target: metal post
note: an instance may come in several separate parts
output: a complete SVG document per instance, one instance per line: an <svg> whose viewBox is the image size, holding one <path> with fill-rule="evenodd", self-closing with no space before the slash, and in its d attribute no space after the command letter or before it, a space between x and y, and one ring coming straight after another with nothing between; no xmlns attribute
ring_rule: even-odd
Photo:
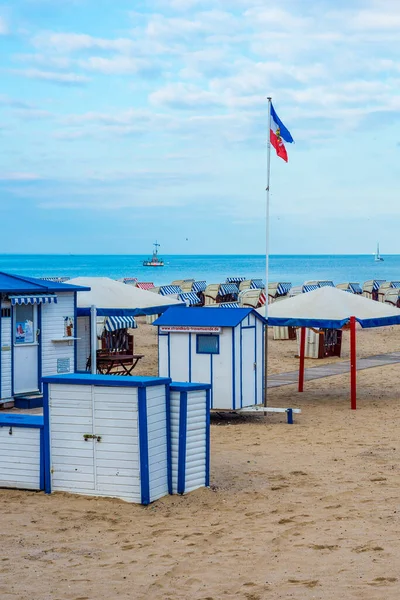
<svg viewBox="0 0 400 600"><path fill-rule="evenodd" d="M305 357L305 353L306 331L306 327L301 327L300 334L300 354L299 371L298 392L303 392L304 386L304 375Z"/></svg>
<svg viewBox="0 0 400 600"><path fill-rule="evenodd" d="M350 319L350 359L351 399L351 409L356 411L356 319L353 315Z"/></svg>
<svg viewBox="0 0 400 600"><path fill-rule="evenodd" d="M96 375L97 369L97 311L96 306L92 305L90 309L90 328L91 340L90 344L91 350L91 373Z"/></svg>
<svg viewBox="0 0 400 600"><path fill-rule="evenodd" d="M268 125L267 148L267 175L266 198L266 260L265 283L265 293L266 297L265 310L265 318L268 319L268 302L269 264L269 224L270 202L270 174L271 152L270 132L271 130L271 97L268 97ZM268 323L265 327L264 344L264 406L266 407L268 403L267 401L268 397L267 391L268 377Z"/></svg>

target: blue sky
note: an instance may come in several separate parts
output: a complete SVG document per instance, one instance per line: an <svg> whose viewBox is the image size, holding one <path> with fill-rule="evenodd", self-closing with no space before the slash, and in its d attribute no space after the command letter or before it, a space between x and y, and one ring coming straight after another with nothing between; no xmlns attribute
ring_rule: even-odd
<svg viewBox="0 0 400 600"><path fill-rule="evenodd" d="M264 253L265 244L265 213L267 96L272 95L276 111L297 142L288 146L289 164L272 155L270 253L372 253L379 239L382 253L400 253L399 231L400 129L400 2L396 0L269 0L143 0L137 3L122 0L15 0L0 5L0 217L1 223L0 252L149 253L155 238L161 243L161 253Z"/></svg>

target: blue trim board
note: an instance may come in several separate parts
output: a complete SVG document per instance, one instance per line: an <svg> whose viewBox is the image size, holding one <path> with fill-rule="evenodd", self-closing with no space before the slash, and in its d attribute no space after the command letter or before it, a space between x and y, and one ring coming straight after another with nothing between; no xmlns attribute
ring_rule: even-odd
<svg viewBox="0 0 400 600"><path fill-rule="evenodd" d="M43 409L44 431L44 488L46 495L51 493L52 478L51 480L51 461L50 438L50 425L49 402L49 395L48 384L44 382L43 391Z"/></svg>
<svg viewBox="0 0 400 600"><path fill-rule="evenodd" d="M77 292L75 292L74 295L74 337L76 338L77 334ZM77 368L77 340L78 339L74 339L74 372L76 373L78 369Z"/></svg>
<svg viewBox="0 0 400 600"><path fill-rule="evenodd" d="M158 385L169 385L172 379L164 377L137 377L133 376L127 377L117 377L114 375L97 375L86 373L70 373L67 374L47 376L41 379L45 383L53 383L65 385L90 385L110 387L132 387L143 388Z"/></svg>
<svg viewBox="0 0 400 600"><path fill-rule="evenodd" d="M213 354L210 354L210 375L211 393L211 405L213 408L213 399L214 401L213 394Z"/></svg>
<svg viewBox="0 0 400 600"><path fill-rule="evenodd" d="M131 317L148 315L161 314L170 309L170 305L166 305L156 306L145 308L97 308L97 315L100 316L133 316ZM90 307L77 307L77 316L90 316ZM185 302L180 305L185 308L187 308ZM178 307L179 305L173 305Z"/></svg>
<svg viewBox="0 0 400 600"><path fill-rule="evenodd" d="M40 430L40 490L44 490L45 486L45 474L44 453L44 430L42 427Z"/></svg>
<svg viewBox="0 0 400 600"><path fill-rule="evenodd" d="M186 461L187 417L187 392L183 390L180 394L179 438L178 455L178 467L177 490L178 494L183 494L185 491L186 469Z"/></svg>
<svg viewBox="0 0 400 600"><path fill-rule="evenodd" d="M268 327L264 326L263 324L262 331L262 399L264 402L265 387L266 383L265 378L265 358L266 360L265 353L265 341L264 336L267 335L268 331Z"/></svg>
<svg viewBox="0 0 400 600"><path fill-rule="evenodd" d="M206 446L205 450L206 454L205 467L206 467L205 480L205 486L209 488L210 482L210 411L211 407L210 396L210 390L206 390Z"/></svg>
<svg viewBox="0 0 400 600"><path fill-rule="evenodd" d="M11 413L1 414L0 412L0 427L9 427L32 428L37 428L44 429L44 417L41 415L32 415L17 413Z"/></svg>
<svg viewBox="0 0 400 600"><path fill-rule="evenodd" d="M165 386L166 400L166 419L167 453L167 474L168 490L169 494L173 494L172 481L172 452L171 429L171 412L170 405L171 407L170 397L170 393L171 387L168 385Z"/></svg>
<svg viewBox="0 0 400 600"><path fill-rule="evenodd" d="M1 293L0 295L0 399L2 396L2 353L3 355L2 348L2 310Z"/></svg>
<svg viewBox="0 0 400 600"><path fill-rule="evenodd" d="M240 406L242 409L243 405L243 347L242 330L242 326L240 323Z"/></svg>
<svg viewBox="0 0 400 600"><path fill-rule="evenodd" d="M141 495L141 500L142 504L146 505L150 503L150 488L149 467L148 444L148 428L147 417L146 394L145 388L139 388L138 393L138 414L139 436L140 460L140 473Z"/></svg>
<svg viewBox="0 0 400 600"><path fill-rule="evenodd" d="M255 366L254 370L255 380L255 404L257 404L257 399L258 393L257 395L258 379L257 374L258 370L257 355L257 328L255 325L254 330L254 362Z"/></svg>
<svg viewBox="0 0 400 600"><path fill-rule="evenodd" d="M171 377L171 345L170 334L168 333L167 348L168 357L167 355L168 370L168 377Z"/></svg>
<svg viewBox="0 0 400 600"><path fill-rule="evenodd" d="M39 330L38 340L38 378L37 387L41 392L42 388L41 380L42 378L42 358L43 360L42 353L42 306L39 304L37 308L37 330Z"/></svg>
<svg viewBox="0 0 400 600"><path fill-rule="evenodd" d="M188 367L189 372L188 374L189 382L191 381L191 377L192 361L192 335L190 332L188 337L189 339L189 354L188 358L189 362Z"/></svg>
<svg viewBox="0 0 400 600"><path fill-rule="evenodd" d="M11 305L11 342L10 340L11 346L11 395L13 398L14 394L14 342L15 320L15 309L13 305Z"/></svg>
<svg viewBox="0 0 400 600"><path fill-rule="evenodd" d="M233 408L235 411L236 407L236 391L235 370L235 333L236 329L232 327L232 349L231 347L232 353L232 390Z"/></svg>
<svg viewBox="0 0 400 600"><path fill-rule="evenodd" d="M211 383L204 383L176 382L172 381L169 387L170 391L177 391L181 392L185 391L187 392L203 390L211 390Z"/></svg>

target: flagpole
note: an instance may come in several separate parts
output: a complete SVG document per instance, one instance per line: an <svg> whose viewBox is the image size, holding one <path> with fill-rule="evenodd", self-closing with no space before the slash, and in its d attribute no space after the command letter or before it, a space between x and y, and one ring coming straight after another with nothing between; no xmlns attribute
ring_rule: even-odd
<svg viewBox="0 0 400 600"><path fill-rule="evenodd" d="M265 293L266 297L265 310L265 318L268 319L268 302L269 264L269 242L270 198L270 176L271 154L271 144L270 140L271 122L271 104L272 98L268 96L268 124L267 147L267 175L266 198L266 260L265 283ZM266 408L268 396L267 392L268 374L268 324L265 328L264 345L264 405Z"/></svg>

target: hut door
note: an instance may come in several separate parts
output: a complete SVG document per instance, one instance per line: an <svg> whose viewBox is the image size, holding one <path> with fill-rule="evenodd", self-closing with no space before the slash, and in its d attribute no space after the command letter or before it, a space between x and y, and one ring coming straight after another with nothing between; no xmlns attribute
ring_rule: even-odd
<svg viewBox="0 0 400 600"><path fill-rule="evenodd" d="M257 371L255 341L255 328L243 328L242 331L242 406L250 406L255 404L256 388L256 377Z"/></svg>
<svg viewBox="0 0 400 600"><path fill-rule="evenodd" d="M39 348L37 332L37 305L29 304L24 305L16 305L14 308L13 330L14 360L14 394L19 394L33 392L39 391L38 376L38 354Z"/></svg>

